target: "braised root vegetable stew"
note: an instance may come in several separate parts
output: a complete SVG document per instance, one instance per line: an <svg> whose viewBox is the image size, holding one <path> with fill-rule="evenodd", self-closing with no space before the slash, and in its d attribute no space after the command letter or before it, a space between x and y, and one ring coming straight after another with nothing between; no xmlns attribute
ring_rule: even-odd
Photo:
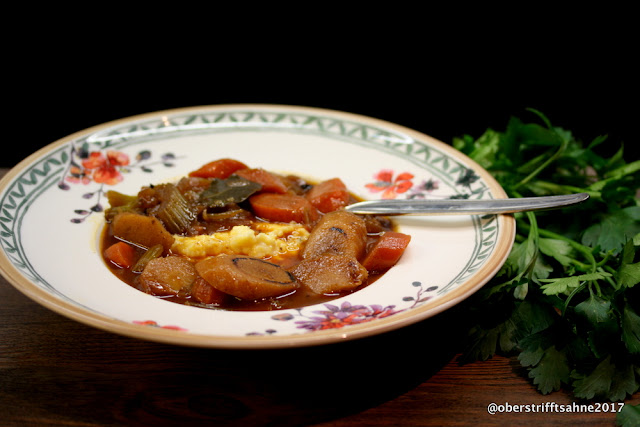
<svg viewBox="0 0 640 427"><path fill-rule="evenodd" d="M135 196L112 191L106 192L110 206L105 212L106 225L102 240L102 254L111 271L124 282L141 291L174 302L208 308L235 310L270 310L301 307L326 301L357 290L373 282L397 263L410 241L410 236L396 231L391 221L385 217L355 215L342 208L356 201L339 177L312 184L296 176L287 176L248 166L238 160L223 158L208 163L174 183L144 186Z"/></svg>

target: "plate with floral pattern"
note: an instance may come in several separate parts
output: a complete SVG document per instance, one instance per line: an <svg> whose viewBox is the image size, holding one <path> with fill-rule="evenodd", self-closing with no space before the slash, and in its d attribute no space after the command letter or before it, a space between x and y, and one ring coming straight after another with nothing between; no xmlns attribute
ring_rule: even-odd
<svg viewBox="0 0 640 427"><path fill-rule="evenodd" d="M100 329L136 338L182 345L225 348L274 348L327 344L386 332L427 318L454 306L482 287L502 266L513 244L515 224L510 215L394 217L398 230L413 237L399 263L371 285L329 302L294 309L267 311L227 311L181 305L148 295L123 283L108 270L101 255L100 236L105 223L103 212L108 206L106 191L113 189L126 194L135 194L144 185L174 181L210 160L228 157L275 172L295 174L318 181L340 176L351 192L363 199L444 198L490 199L507 197L501 187L484 169L451 147L422 133L382 120L344 112L309 107L251 104L235 104L184 108L138 115L92 127L52 143L19 163L0 182L0 271L13 286L36 302L64 316Z"/></svg>

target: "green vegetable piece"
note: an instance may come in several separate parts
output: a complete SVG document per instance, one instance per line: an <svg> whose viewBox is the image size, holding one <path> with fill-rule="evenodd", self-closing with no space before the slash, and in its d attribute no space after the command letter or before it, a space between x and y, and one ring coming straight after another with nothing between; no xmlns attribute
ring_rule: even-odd
<svg viewBox="0 0 640 427"><path fill-rule="evenodd" d="M125 212L138 212L137 207L138 197L124 194L113 190L106 191L106 196L109 203L110 207L105 210L105 218L107 222L111 222L118 213Z"/></svg>
<svg viewBox="0 0 640 427"><path fill-rule="evenodd" d="M162 244L158 244L151 247L140 257L136 263L132 268L133 273L141 273L149 262L153 259L160 257L164 253L164 248Z"/></svg>
<svg viewBox="0 0 640 427"><path fill-rule="evenodd" d="M161 220L167 230L173 234L178 234L184 232L195 218L194 214L185 198L173 184L167 184L165 185L156 187L162 201L158 209L154 214L157 218Z"/></svg>
<svg viewBox="0 0 640 427"><path fill-rule="evenodd" d="M202 192L199 201L209 207L222 208L231 204L239 203L244 201L263 187L259 184L248 180L237 175L232 175L228 178L224 179L213 179L209 188Z"/></svg>
<svg viewBox="0 0 640 427"><path fill-rule="evenodd" d="M108 190L106 194L107 199L111 207L118 207L128 205L132 205L136 203L138 198L135 196L128 195L112 190Z"/></svg>

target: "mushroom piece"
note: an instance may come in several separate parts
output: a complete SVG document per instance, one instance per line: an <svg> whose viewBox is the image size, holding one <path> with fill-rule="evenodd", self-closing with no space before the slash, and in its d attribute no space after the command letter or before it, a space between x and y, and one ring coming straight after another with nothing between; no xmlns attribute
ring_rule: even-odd
<svg viewBox="0 0 640 427"><path fill-rule="evenodd" d="M213 287L223 292L242 299L257 299L280 296L291 293L299 287L299 283L291 273L277 265L258 258L224 254L204 259L196 263L195 267L199 275Z"/></svg>

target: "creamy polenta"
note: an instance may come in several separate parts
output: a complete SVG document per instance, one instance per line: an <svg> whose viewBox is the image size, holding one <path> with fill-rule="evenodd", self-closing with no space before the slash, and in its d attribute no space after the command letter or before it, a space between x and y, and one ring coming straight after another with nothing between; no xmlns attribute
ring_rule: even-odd
<svg viewBox="0 0 640 427"><path fill-rule="evenodd" d="M200 258L222 254L243 255L259 258L271 258L290 253L295 253L300 250L302 243L306 241L309 235L309 231L299 224L256 223L253 227L245 226L234 226L230 231L214 233L210 235L201 235L186 237L177 235L171 248L172 252L192 258Z"/></svg>

